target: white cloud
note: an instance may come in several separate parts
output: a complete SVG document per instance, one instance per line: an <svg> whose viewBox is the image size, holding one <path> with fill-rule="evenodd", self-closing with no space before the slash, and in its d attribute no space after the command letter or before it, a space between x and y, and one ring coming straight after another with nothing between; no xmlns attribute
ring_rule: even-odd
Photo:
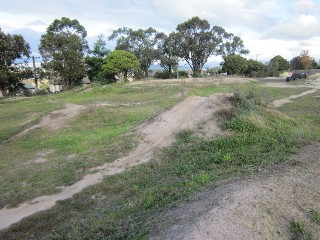
<svg viewBox="0 0 320 240"><path fill-rule="evenodd" d="M269 38L289 40L299 40L306 39L319 36L320 22L315 16L311 15L305 15L303 14L289 21L280 22L279 24L271 28L263 37L264 38Z"/></svg>
<svg viewBox="0 0 320 240"><path fill-rule="evenodd" d="M319 6L312 0L299 0L294 3L293 8L294 11L300 13L309 13L316 10L315 9Z"/></svg>

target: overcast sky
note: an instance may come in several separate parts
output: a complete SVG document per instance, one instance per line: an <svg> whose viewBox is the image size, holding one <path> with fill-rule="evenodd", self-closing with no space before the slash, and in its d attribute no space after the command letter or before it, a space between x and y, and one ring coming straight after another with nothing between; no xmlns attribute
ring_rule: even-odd
<svg viewBox="0 0 320 240"><path fill-rule="evenodd" d="M0 13L0 27L6 33L21 33L31 45L33 50L37 48L40 36L44 33L49 24L55 19L66 17L78 20L86 29L88 33L88 41L92 44L100 33L108 38L112 31L120 27L129 27L134 29L152 27L167 33L174 31L177 25L195 16L208 20L211 26L218 25L239 36L244 40L245 47L249 49L251 53L246 57L260 60L264 62L279 54L289 60L298 55L301 50L309 50L311 56L319 62L320 56L320 0L45 0L12 0L8 1L0 0L1 4ZM211 59L211 65L217 65L220 59ZM114 44L108 43L111 48Z"/></svg>

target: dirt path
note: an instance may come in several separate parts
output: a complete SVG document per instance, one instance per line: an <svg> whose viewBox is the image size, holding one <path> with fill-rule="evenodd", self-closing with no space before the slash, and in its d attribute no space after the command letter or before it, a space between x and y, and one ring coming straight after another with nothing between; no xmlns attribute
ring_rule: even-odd
<svg viewBox="0 0 320 240"><path fill-rule="evenodd" d="M83 110L85 107L81 105L71 104L66 104L64 109L59 110L51 112L48 115L41 119L39 123L34 125L29 128L25 129L25 130L9 139L8 141L11 141L16 139L24 135L30 131L34 129L41 128L45 128L53 130L59 129L60 127L64 126L66 121L73 118L79 114L81 110Z"/></svg>
<svg viewBox="0 0 320 240"><path fill-rule="evenodd" d="M159 225L156 231L152 233L150 239L155 240L171 239L169 240L215 239L292 239L289 232L290 222L294 219L298 219L312 227L308 230L314 236L320 236L320 232L314 223L310 222L308 215L311 209L320 209L320 154L320 144L313 144L306 147L289 161L279 165L275 169L271 169L266 173L261 173L246 179L235 179L220 183L220 186L213 189L205 191L195 196L190 200L162 214L159 218Z"/></svg>
<svg viewBox="0 0 320 240"><path fill-rule="evenodd" d="M311 87L312 89L296 95L292 95L284 99L276 100L273 102L273 106L276 107L280 107L285 104L288 103L292 102L291 100L304 96L310 94L317 92L320 88L320 78L317 79L312 81L308 80L304 85L299 85L294 87ZM284 82L280 82L282 83L270 83L266 84L267 86L274 87L286 87L291 86Z"/></svg>
<svg viewBox="0 0 320 240"><path fill-rule="evenodd" d="M170 145L174 139L176 133L184 129L193 129L202 124L201 128L204 133L210 130L212 136L220 134L220 129L216 126L211 126L210 129L206 129L205 122L213 118L213 114L217 111L229 105L226 95L220 94L216 94L209 97L189 97L175 106L171 109L161 114L151 121L143 124L136 129L136 133L142 135L143 139L136 149L127 156L116 160L112 163L108 163L102 166L92 169L93 173L86 176L80 181L70 186L64 187L60 187L61 191L57 194L47 196L43 196L22 204L16 208L5 208L0 211L0 230L8 227L12 224L18 222L22 219L33 214L53 207L58 200L63 200L71 197L86 187L96 184L102 181L104 177L120 173L136 165L149 161L153 153L156 149ZM50 120L49 116L46 121L44 120L37 126L43 126Z"/></svg>

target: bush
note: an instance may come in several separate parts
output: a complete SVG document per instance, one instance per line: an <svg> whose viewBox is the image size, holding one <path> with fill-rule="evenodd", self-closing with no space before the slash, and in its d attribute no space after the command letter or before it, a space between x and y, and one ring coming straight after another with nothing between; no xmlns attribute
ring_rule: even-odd
<svg viewBox="0 0 320 240"><path fill-rule="evenodd" d="M245 88L241 88L238 86L234 86L232 90L232 97L230 98L234 105L235 105L244 109L248 110L254 108L258 106L267 107L272 101L273 103L273 98L270 94L270 93L265 90L258 90L257 88L253 87Z"/></svg>

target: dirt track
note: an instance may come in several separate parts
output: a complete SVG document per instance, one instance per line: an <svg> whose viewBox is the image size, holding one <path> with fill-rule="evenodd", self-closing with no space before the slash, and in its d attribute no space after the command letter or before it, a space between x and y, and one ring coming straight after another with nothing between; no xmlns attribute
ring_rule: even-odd
<svg viewBox="0 0 320 240"><path fill-rule="evenodd" d="M283 173L270 174L267 178L263 175L247 180L233 180L226 184L222 184L219 188L205 192L195 197L191 203L184 203L171 213L165 213L159 220L163 219L164 224L160 224L152 239L263 239L267 236L278 239L288 239L283 230L277 230L276 222L285 228L287 223L283 219L286 214L291 217L293 213L302 214L297 210L300 205L309 207L313 204L319 204L319 188L313 181L319 182L319 145L306 149L296 158L297 166L292 166ZM141 135L143 140L136 149L126 156L115 161L93 169L94 173L87 175L80 181L68 187L61 187L61 193L49 196L43 196L23 204L16 208L0 210L0 230L9 226L34 213L48 209L55 205L56 201L71 198L74 194L79 192L86 187L101 182L105 176L120 173L133 166L149 161L155 149L167 146L174 140L174 135L182 129L191 128L203 134L210 132L213 136L221 134L219 129L216 125L207 126L204 122L213 117L213 113L229 105L224 95L218 94L210 97L189 97L169 110L161 114L151 121L145 123L136 129L136 133ZM271 215L260 209L264 207L282 213L282 215ZM171 222L168 226L164 225L169 218ZM319 84L319 78L315 87L320 89ZM302 167L298 164L306 164L308 167ZM309 187L313 187L314 191L310 192ZM63 111L58 114L66 115ZM76 115L68 115L72 118ZM40 127L46 127L45 123ZM272 235L275 231L278 235ZM77 111L83 109L79 107ZM287 201L282 202L283 198ZM316 209L320 207L315 205Z"/></svg>
<svg viewBox="0 0 320 240"><path fill-rule="evenodd" d="M48 196L43 196L22 204L16 208L4 209L0 210L0 230L8 227L12 224L18 222L22 219L33 214L53 207L58 200L63 200L71 197L86 187L96 184L102 181L104 177L120 173L131 167L141 164L150 160L154 150L170 145L174 139L176 133L184 129L193 129L202 124L202 130L204 134L208 132L204 123L213 118L213 114L217 111L228 106L228 99L222 94L216 94L210 97L189 97L179 103L171 109L161 114L151 121L143 124L136 129L136 134L141 135L143 139L136 149L127 156L120 158L115 161L93 169L94 173L87 175L81 180L70 186L58 188L62 189L60 193ZM69 111L70 108L67 105L67 109L53 113L59 115L59 119L68 119L74 116ZM218 126L210 125L210 132L213 136L221 133ZM46 117L36 126L46 127L50 117ZM74 114L83 108L80 106L76 105ZM26 131L30 131L36 127L34 126Z"/></svg>

